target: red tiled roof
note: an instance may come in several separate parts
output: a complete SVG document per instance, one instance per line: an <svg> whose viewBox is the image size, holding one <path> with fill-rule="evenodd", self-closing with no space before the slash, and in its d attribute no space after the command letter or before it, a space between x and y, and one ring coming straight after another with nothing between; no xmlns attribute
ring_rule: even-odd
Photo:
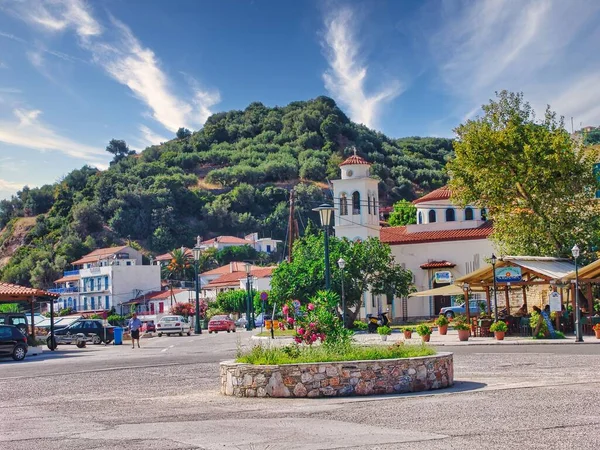
<svg viewBox="0 0 600 450"><path fill-rule="evenodd" d="M54 281L54 283L62 283L74 281L78 281L80 279L80 275L71 275L69 276L65 276Z"/></svg>
<svg viewBox="0 0 600 450"><path fill-rule="evenodd" d="M172 259L171 251L167 253L160 255L158 255L155 259L155 261L168 261ZM192 257L192 250L188 248L184 247L184 255L187 256Z"/></svg>
<svg viewBox="0 0 600 450"><path fill-rule="evenodd" d="M220 275L237 272L246 272L245 264L247 263L241 262L231 262L231 263L212 270L201 273L202 276ZM251 270L256 269L261 267L252 265Z"/></svg>
<svg viewBox="0 0 600 450"><path fill-rule="evenodd" d="M370 163L363 158L357 155L352 155L340 164L340 166L349 165L370 165Z"/></svg>
<svg viewBox="0 0 600 450"><path fill-rule="evenodd" d="M158 300L169 299L171 295L171 290L169 289L160 291L156 291L140 295L136 298L122 304L125 305L137 304L141 302L152 300ZM175 296L182 292L189 292L189 289L181 289L177 288L172 291Z"/></svg>
<svg viewBox="0 0 600 450"><path fill-rule="evenodd" d="M493 231L493 226L491 222L487 222L476 228L444 230L426 231L407 233L407 229L405 226L384 228L381 228L380 241L391 245L404 244L411 244L442 241L452 241L469 240L486 239Z"/></svg>
<svg viewBox="0 0 600 450"><path fill-rule="evenodd" d="M114 247L97 249L79 259L79 260L72 262L72 264L76 265L89 263L98 261L102 259L105 259L115 254L120 252L128 246L117 246L119 247Z"/></svg>
<svg viewBox="0 0 600 450"><path fill-rule="evenodd" d="M440 200L445 200L450 199L451 195L451 191L450 191L449 187L445 186L431 192L420 198L413 201L413 204L416 204L424 202Z"/></svg>
<svg viewBox="0 0 600 450"><path fill-rule="evenodd" d="M218 236L218 237L201 242L201 245L211 245L215 243L215 242L223 244L231 244L250 245L251 241L240 238L233 236Z"/></svg>
<svg viewBox="0 0 600 450"><path fill-rule="evenodd" d="M426 269L445 268L451 268L456 266L455 264L448 261L431 261L420 266L421 269Z"/></svg>
<svg viewBox="0 0 600 450"><path fill-rule="evenodd" d="M208 288L228 286L237 286L240 280L246 277L246 271L240 272L228 273L212 281L202 288ZM270 277L275 268L276 267L265 267L252 270L250 276L260 278Z"/></svg>
<svg viewBox="0 0 600 450"><path fill-rule="evenodd" d="M34 288L26 287L9 283L0 282L0 300L12 300L16 297L53 297L57 298L61 295L58 294L50 293L43 290Z"/></svg>

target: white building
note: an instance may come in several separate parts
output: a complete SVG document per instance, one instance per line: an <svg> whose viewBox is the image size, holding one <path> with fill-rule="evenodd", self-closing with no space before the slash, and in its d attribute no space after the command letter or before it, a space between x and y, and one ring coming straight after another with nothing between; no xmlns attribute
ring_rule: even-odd
<svg viewBox="0 0 600 450"><path fill-rule="evenodd" d="M201 242L199 246L202 250L206 250L212 248L216 249L218 251L228 247L243 246L247 245L258 251L270 254L276 252L278 245L282 241L269 238L259 238L257 233L251 233L243 238L239 238L234 236L220 236L207 240Z"/></svg>
<svg viewBox="0 0 600 450"><path fill-rule="evenodd" d="M202 297L209 301L215 301L219 293L233 290L246 289L247 275L246 270L223 274L202 287ZM256 267L251 270L250 274L253 290L262 291L266 291L270 290L271 277L275 267Z"/></svg>
<svg viewBox="0 0 600 450"><path fill-rule="evenodd" d="M57 308L65 308L70 307L79 312L93 312L109 310L114 307L117 312L121 313L121 304L143 292L154 291L161 289L160 267L153 265L142 265L142 254L129 246L121 246L108 248L98 249L71 263L79 269L66 272L62 278L54 282L58 287L54 290L62 295L57 302Z"/></svg>
<svg viewBox="0 0 600 450"><path fill-rule="evenodd" d="M369 163L359 156L353 155L341 164L341 180L333 180L335 205L335 233L337 237L346 237L350 239L365 239L373 236L390 245L396 263L413 272L413 282L417 292L450 284L456 279L479 268L495 249L488 238L493 231L492 224L486 221L485 211L473 207L459 208L450 201L450 190L445 187L438 189L415 201L417 220L417 225L379 228L378 215L372 216L378 209L377 180L369 177ZM451 297L388 299L384 296L364 292L361 317L388 310L393 320L400 321L437 315L441 307L451 305ZM360 210L353 208L353 215L346 205L355 193L372 201L365 203L362 199L358 204Z"/></svg>
<svg viewBox="0 0 600 450"><path fill-rule="evenodd" d="M195 302L195 291L188 289L168 289L140 294L138 297L123 304L125 307L130 308L133 304L137 313L142 316L154 316L152 320L159 319L164 315L170 314L171 307L178 303L186 303Z"/></svg>

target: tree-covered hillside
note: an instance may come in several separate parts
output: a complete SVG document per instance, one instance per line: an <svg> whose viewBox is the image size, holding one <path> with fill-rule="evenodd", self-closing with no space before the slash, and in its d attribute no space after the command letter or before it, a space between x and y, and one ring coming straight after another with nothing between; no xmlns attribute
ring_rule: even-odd
<svg viewBox="0 0 600 450"><path fill-rule="evenodd" d="M197 234L206 238L221 234L242 235L256 230L262 235L283 239L287 225L289 190L295 185L298 213L303 223L312 214L311 210L330 195L325 181L339 177L339 163L356 148L359 154L373 163L372 174L380 179L380 199L383 205L390 205L398 199L412 199L444 184L447 179L443 167L452 153L452 141L438 138L414 138L393 139L350 121L331 98L321 97L309 101L294 102L284 107L270 108L254 102L244 110L219 113L210 117L202 130L192 133L182 128L173 140L146 149L138 155L131 152L123 141L112 140L106 150L115 156L110 168L102 172L87 166L73 171L55 185L32 189L25 188L10 200L0 201L0 227L5 227L17 218L37 216L36 224L26 237L24 246L17 250L1 273L3 280L44 287L72 260L95 247L132 240L151 252L163 252L182 245L191 246ZM4 240L6 232L0 236L0 254Z"/></svg>

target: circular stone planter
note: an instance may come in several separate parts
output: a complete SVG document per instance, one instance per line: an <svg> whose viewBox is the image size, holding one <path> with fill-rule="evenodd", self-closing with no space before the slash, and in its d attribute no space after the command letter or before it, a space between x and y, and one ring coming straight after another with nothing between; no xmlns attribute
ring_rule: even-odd
<svg viewBox="0 0 600 450"><path fill-rule="evenodd" d="M453 385L453 353L439 353L436 355L423 357L364 361L353 361L275 365L254 365L229 361L220 363L221 394L242 397L325 397L363 395L376 395L415 392L445 388Z"/></svg>

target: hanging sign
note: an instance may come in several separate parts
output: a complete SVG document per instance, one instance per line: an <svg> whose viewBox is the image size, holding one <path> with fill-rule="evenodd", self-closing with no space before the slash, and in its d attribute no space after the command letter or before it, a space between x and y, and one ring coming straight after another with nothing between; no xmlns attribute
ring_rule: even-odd
<svg viewBox="0 0 600 450"><path fill-rule="evenodd" d="M502 283L514 282L518 282L522 281L522 275L520 267L516 267L506 266L508 267L495 268L495 277L497 282Z"/></svg>
<svg viewBox="0 0 600 450"><path fill-rule="evenodd" d="M550 310L551 312L560 311L562 310L562 305L561 296L559 292L551 292L549 296L549 300Z"/></svg>
<svg viewBox="0 0 600 450"><path fill-rule="evenodd" d="M450 271L438 271L440 272L435 272L434 277L435 282L441 284L447 284L452 282L452 275Z"/></svg>

